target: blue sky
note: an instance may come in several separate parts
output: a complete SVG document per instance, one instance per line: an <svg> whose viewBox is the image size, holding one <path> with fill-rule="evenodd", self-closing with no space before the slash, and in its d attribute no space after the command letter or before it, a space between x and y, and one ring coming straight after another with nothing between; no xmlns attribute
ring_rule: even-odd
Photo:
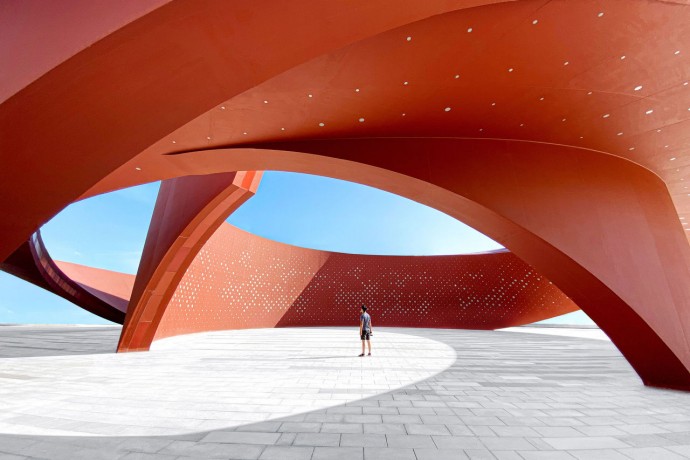
<svg viewBox="0 0 690 460"><path fill-rule="evenodd" d="M427 255L471 253L499 249L500 245L458 221L440 212L401 197L362 185L316 176L266 171L257 194L230 217L230 223L260 236L300 246L343 252L370 254ZM96 197L71 205L42 228L43 238L53 258L128 273L136 272L159 185L152 183ZM55 323L108 324L110 323L85 311L60 298L0 271L0 323ZM548 321L575 324L592 324L581 311Z"/></svg>
<svg viewBox="0 0 690 460"><path fill-rule="evenodd" d="M312 175L266 172L257 195L230 217L230 223L260 236L300 246L333 251L366 254L405 255L434 255L479 252L503 248L499 244L455 219L436 210L399 196L361 185Z"/></svg>

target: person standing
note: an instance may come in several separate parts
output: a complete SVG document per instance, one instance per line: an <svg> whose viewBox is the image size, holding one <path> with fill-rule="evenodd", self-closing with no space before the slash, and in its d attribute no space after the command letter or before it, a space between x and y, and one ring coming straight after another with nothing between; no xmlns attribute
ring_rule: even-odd
<svg viewBox="0 0 690 460"><path fill-rule="evenodd" d="M361 306L360 323L360 335L362 346L362 352L359 357L365 356L365 340L368 347L368 355L371 356L371 345L370 336L372 335L371 324L371 316L367 312L367 307L364 305Z"/></svg>

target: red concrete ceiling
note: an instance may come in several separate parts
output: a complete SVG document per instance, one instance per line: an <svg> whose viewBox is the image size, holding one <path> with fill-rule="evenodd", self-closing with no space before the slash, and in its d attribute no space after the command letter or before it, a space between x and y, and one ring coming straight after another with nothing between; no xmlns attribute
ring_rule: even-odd
<svg viewBox="0 0 690 460"><path fill-rule="evenodd" d="M444 13L393 29L315 58L223 102L162 139L122 169L110 186L117 187L140 179L130 173L134 164L152 171L149 180L167 176L159 154L267 141L344 137L442 137L510 139L572 146L613 154L643 165L662 177L668 185L681 215L690 217L690 201L685 181L690 163L685 157L690 146L690 10L678 4L649 1L539 1L510 2Z"/></svg>
<svg viewBox="0 0 690 460"><path fill-rule="evenodd" d="M8 98L50 70L107 35L170 1L171 0L119 0L115 2L108 0L65 0L61 1L31 0L7 0L0 3L0 45L0 69L0 104Z"/></svg>
<svg viewBox="0 0 690 460"><path fill-rule="evenodd" d="M375 0L325 2L318 0L245 2L174 0L128 23L151 5L136 7L113 22L107 6L100 16L81 14L90 10L84 1L74 0L62 7L71 11L61 16L82 18L54 25L55 19L37 11L36 2L16 3L8 15L0 15L0 30L9 30L10 40L0 42L6 61L0 67L17 69L17 75L0 82L5 95L14 94L0 105L0 155L5 169L24 172L0 180L0 195L6 203L18 203L29 189L37 197L11 210L0 226L6 236L0 244L0 259L6 258L37 228L111 172L171 132L223 101L304 62L371 36L439 13L496 2L501 0L400 0L393 9L389 1ZM115 178L118 188L155 179L144 174L134 177ZM38 36L35 46L27 46L22 65L15 64L15 44L31 43ZM54 159L71 166L54 175ZM65 41L65 46L49 52L52 41Z"/></svg>

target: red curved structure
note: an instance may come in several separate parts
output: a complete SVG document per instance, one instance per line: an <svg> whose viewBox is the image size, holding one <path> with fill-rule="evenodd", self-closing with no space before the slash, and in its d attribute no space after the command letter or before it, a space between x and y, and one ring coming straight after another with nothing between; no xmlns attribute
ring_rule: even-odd
<svg viewBox="0 0 690 460"><path fill-rule="evenodd" d="M49 254L41 237L39 230L30 239L13 253L10 257L0 264L0 269L35 285L54 293L96 315L113 322L123 324L134 279L128 275L64 262L54 261Z"/></svg>
<svg viewBox="0 0 690 460"><path fill-rule="evenodd" d="M227 217L253 195L260 180L261 173L243 171L234 173L223 173L207 176L190 176L167 180L162 183L158 196L129 305L128 314L118 346L119 351L148 350L161 316L177 287L180 280L202 246Z"/></svg>
<svg viewBox="0 0 690 460"><path fill-rule="evenodd" d="M78 21L88 2L75 0L67 9L75 25L56 49L48 46L64 33L30 1L6 7L0 17L3 69L13 69L11 48L25 42L22 66L1 84L0 153L5 176L1 182L0 261L10 256L39 226L76 199L154 180L272 169L314 173L368 184L426 203L464 221L498 241L553 282L604 329L648 385L690 389L690 253L686 225L690 203L687 181L690 143L690 8L685 1L619 0L541 1L458 0L400 1L393 8L386 0L338 1L245 2L175 0L124 6L100 4L101 19ZM123 339L146 342L151 327L136 328L164 311L138 302L129 311ZM141 263L150 271L164 260L150 250ZM190 204L188 210L227 211L204 201ZM34 40L35 28L44 34Z"/></svg>
<svg viewBox="0 0 690 460"><path fill-rule="evenodd" d="M381 256L346 254L300 248L264 239L224 223L202 249L187 271L156 328L155 340L170 336L210 330L303 326L351 326L356 323L360 304L367 304L378 326L493 329L530 323L577 310L577 306L550 282L510 252L504 251L472 255L432 256Z"/></svg>

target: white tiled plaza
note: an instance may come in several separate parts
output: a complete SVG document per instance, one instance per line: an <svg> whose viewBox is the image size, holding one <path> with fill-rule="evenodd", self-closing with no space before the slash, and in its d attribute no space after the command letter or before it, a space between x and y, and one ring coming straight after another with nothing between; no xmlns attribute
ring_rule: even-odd
<svg viewBox="0 0 690 460"><path fill-rule="evenodd" d="M175 337L156 342L150 353L113 354L120 328L2 326L0 334L0 458L85 459L166 459L183 458L260 459L411 459L663 459L690 458L690 394L644 387L614 346L590 330L587 338L535 333L540 331L482 331L382 328L375 330L373 357L359 358L357 328L308 328L223 331ZM550 333L580 335L575 331L550 329Z"/></svg>

